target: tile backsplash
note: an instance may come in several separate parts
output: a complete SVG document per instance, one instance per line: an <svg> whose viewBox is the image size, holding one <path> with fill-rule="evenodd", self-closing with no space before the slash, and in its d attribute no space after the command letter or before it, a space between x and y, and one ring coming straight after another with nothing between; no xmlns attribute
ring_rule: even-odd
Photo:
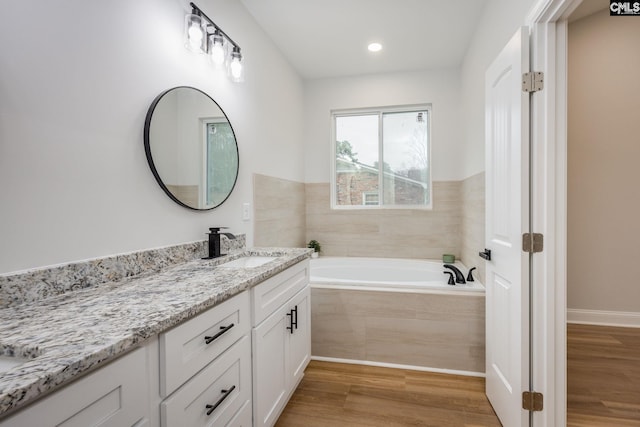
<svg viewBox="0 0 640 427"><path fill-rule="evenodd" d="M254 204L255 208L254 227L254 245L258 247L266 246L287 247L306 247L305 234L306 227L305 216L305 184L300 182L292 181L258 174L254 174Z"/></svg>

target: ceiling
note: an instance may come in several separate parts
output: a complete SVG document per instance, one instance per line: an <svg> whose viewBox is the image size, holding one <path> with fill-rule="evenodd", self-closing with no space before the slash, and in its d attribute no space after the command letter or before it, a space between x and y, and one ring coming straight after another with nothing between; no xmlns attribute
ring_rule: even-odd
<svg viewBox="0 0 640 427"><path fill-rule="evenodd" d="M571 14L569 18L569 22L573 22L580 19L600 11L604 9L608 9L610 3L605 0L583 0L581 4Z"/></svg>
<svg viewBox="0 0 640 427"><path fill-rule="evenodd" d="M241 0L246 8L303 78L309 79L460 66L476 27L476 22L487 0ZM367 44L378 41L384 48L375 54L367 51Z"/></svg>

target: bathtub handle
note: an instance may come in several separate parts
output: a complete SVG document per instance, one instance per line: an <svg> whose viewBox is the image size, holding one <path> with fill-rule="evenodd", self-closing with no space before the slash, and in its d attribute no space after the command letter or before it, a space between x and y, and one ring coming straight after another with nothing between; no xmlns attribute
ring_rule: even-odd
<svg viewBox="0 0 640 427"><path fill-rule="evenodd" d="M454 277L452 272L448 271L445 271L444 274L449 274L448 285L455 285Z"/></svg>
<svg viewBox="0 0 640 427"><path fill-rule="evenodd" d="M476 267L474 267L469 270L466 280L468 282L473 282L474 280L474 278L472 274L473 271L476 270Z"/></svg>

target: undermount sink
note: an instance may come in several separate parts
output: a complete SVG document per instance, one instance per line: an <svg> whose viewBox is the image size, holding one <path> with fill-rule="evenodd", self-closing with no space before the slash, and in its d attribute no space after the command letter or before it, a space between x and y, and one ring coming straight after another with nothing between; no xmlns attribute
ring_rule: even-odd
<svg viewBox="0 0 640 427"><path fill-rule="evenodd" d="M20 357L0 355L0 374L6 372L33 359L31 359Z"/></svg>
<svg viewBox="0 0 640 427"><path fill-rule="evenodd" d="M267 256L245 256L228 262L220 265L217 267L226 268L253 268L261 266L278 258L277 257Z"/></svg>

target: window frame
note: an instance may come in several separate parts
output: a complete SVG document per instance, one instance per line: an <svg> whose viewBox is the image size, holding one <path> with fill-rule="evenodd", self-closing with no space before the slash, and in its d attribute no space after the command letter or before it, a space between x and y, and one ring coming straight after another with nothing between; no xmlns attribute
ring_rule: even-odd
<svg viewBox="0 0 640 427"><path fill-rule="evenodd" d="M330 111L331 130L330 153L330 209L335 210L354 210L389 209L396 210L400 209L409 210L433 210L432 149L432 144L433 111L431 103L398 106L376 107L349 109L338 109ZM385 113L392 113L427 111L427 137L428 177L427 187L429 198L429 204L411 205L384 204L370 205L337 205L337 199L336 160L337 140L336 117L342 117L368 115L378 115L378 161L382 168L384 164L384 158L383 154L384 146L382 139L383 131L383 122L382 118ZM379 194L383 188L383 177L379 174ZM380 201L382 201L382 194L380 194Z"/></svg>

